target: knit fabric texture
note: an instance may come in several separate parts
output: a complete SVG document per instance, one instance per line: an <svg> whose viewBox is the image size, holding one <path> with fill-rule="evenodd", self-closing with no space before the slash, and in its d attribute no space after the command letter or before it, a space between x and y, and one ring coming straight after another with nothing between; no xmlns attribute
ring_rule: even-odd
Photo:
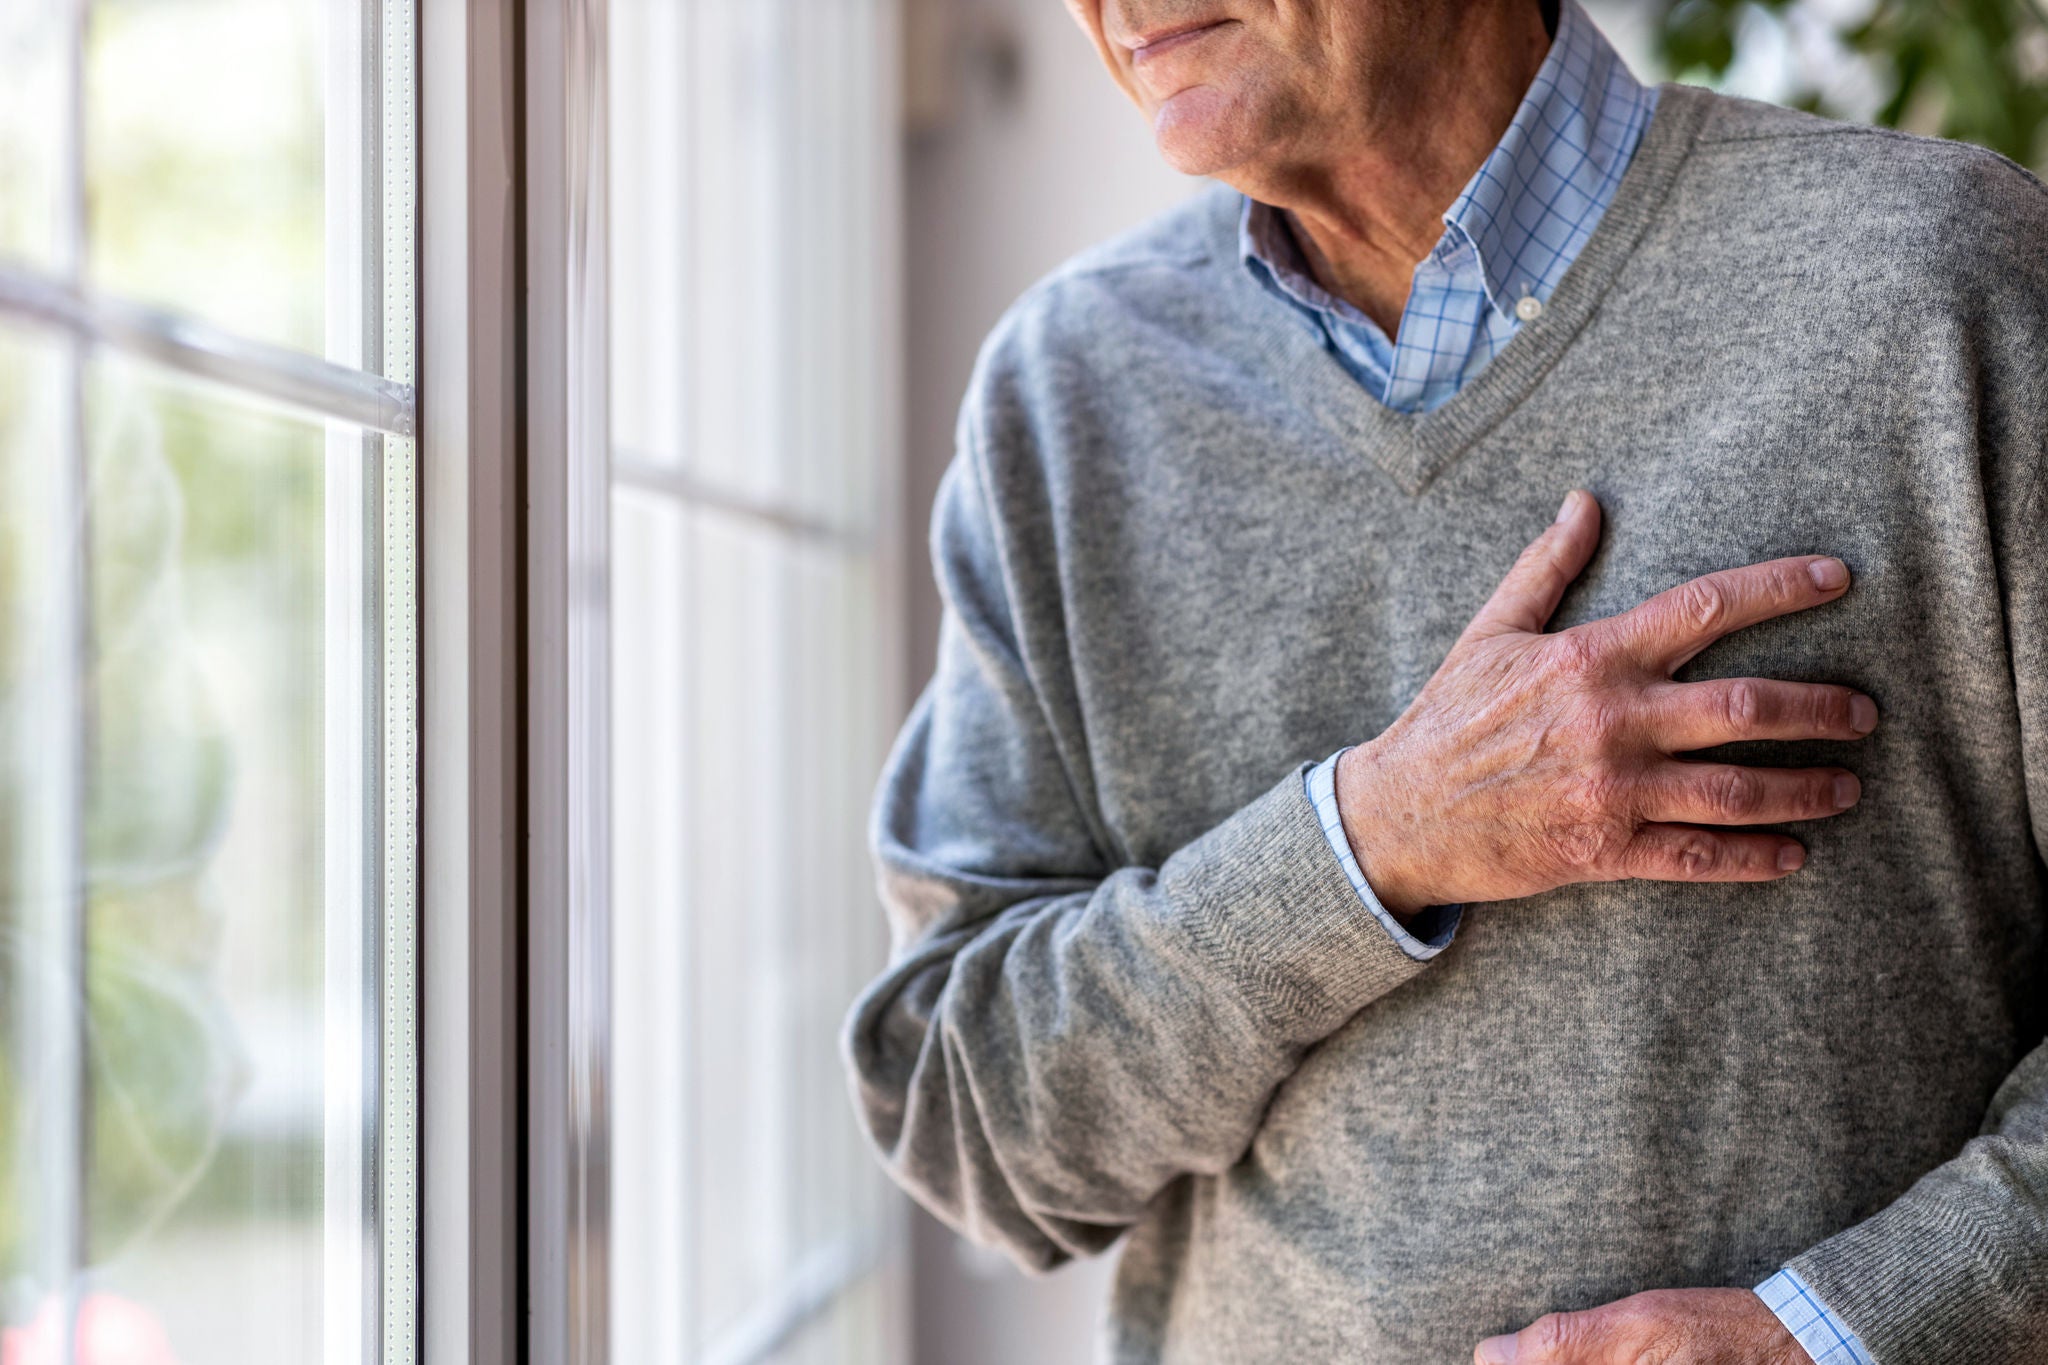
<svg viewBox="0 0 2048 1365"><path fill-rule="evenodd" d="M859 1115L895 1179L944 1220L1034 1269L1118 1247L1100 1354L1111 1362L1462 1361L1482 1337L1656 1287L1751 1286L1788 1263L1886 1365L2048 1360L2048 875L2048 190L1994 154L1669 86L1610 209L1545 308L1456 399L1421 417L1381 407L1237 261L1238 196L1218 190L1066 265L1016 304L982 352L933 517L932 552L946 608L936 669L883 773L871 831L895 952L849 1015L844 1040ZM1864 779L1853 811L1793 828L1811 852L1801 873L1764 885L1609 882L1469 908L1451 946L1427 963L1404 954L1353 893L1304 790L1307 764L1392 722L1570 487L1591 488L1608 516L1600 548L1553 625L1612 615L1697 574L1796 553L1839 554L1856 576L1842 600L1727 636L1679 673L1845 683L1876 697L1884 719L1866 741L1732 745L1714 755L1772 765L1844 764Z"/></svg>

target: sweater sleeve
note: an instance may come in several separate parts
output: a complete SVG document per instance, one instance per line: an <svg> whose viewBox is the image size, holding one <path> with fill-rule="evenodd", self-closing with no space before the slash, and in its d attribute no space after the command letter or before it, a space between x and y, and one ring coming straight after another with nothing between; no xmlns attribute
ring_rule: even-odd
<svg viewBox="0 0 2048 1365"><path fill-rule="evenodd" d="M1978 1135L1953 1159L1926 1174L1898 1200L1866 1220L1794 1258L1788 1265L1854 1331L1880 1365L2011 1365L2048 1359L2048 1043L2041 1043L2021 1059L1993 1097ZM2028 442L2035 451L1992 490L1993 526L2018 707L2027 804L2037 858L2048 846L2048 448ZM2048 391L2027 408L2048 413Z"/></svg>
<svg viewBox="0 0 2048 1365"><path fill-rule="evenodd" d="M1278 754L1268 789L1154 866L1117 865L1072 765L1079 721L1055 722L1039 656L1021 640L999 524L970 445L946 474L934 510L933 555L944 608L936 673L901 732L880 782L869 834L893 942L891 965L855 1001L842 1037L858 1114L894 1179L944 1221L1036 1270L1103 1249L1176 1177L1226 1170L1248 1149L1270 1096L1306 1052L1374 998L1423 970L1372 919L1341 871L1306 793L1304 765Z"/></svg>

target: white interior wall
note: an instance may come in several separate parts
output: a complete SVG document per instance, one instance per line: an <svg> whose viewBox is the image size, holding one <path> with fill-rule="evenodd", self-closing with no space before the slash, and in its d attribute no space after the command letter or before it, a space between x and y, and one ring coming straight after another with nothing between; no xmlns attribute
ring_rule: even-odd
<svg viewBox="0 0 2048 1365"><path fill-rule="evenodd" d="M941 123L912 137L907 162L908 497L913 525L925 525L936 482L950 456L954 418L976 351L1001 312L1031 283L1076 251L1145 219L1189 194L1198 183L1167 170L1154 151L1143 119L1115 88L1059 0L950 0L956 37L949 111ZM930 672L938 606L928 573L914 574L910 675L920 683ZM1005 36L1015 59L1015 76L1006 89L987 54Z"/></svg>

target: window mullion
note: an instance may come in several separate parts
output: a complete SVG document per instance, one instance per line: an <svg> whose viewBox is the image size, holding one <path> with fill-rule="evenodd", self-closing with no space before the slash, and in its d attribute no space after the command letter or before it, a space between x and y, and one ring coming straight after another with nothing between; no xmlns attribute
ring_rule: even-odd
<svg viewBox="0 0 2048 1365"><path fill-rule="evenodd" d="M434 1365L494 1365L519 1359L520 1302L519 917L521 774L516 357L520 287L513 180L517 153L516 6L433 0L420 6L420 160L436 172L420 181L421 540L430 550L421 560L421 973L421 1350Z"/></svg>
<svg viewBox="0 0 2048 1365"><path fill-rule="evenodd" d="M90 293L76 278L52 279L0 262L0 312L64 328L81 339L313 415L338 419L375 431L410 437L415 429L415 396L410 384L283 347L238 336L211 325L137 303Z"/></svg>
<svg viewBox="0 0 2048 1365"><path fill-rule="evenodd" d="M529 1033L528 1284L532 1359L575 1365L602 1365L608 1358L609 1125L607 1028L610 1020L608 639L608 319L606 309L606 0L565 0L524 10L526 349L528 872Z"/></svg>
<svg viewBox="0 0 2048 1365"><path fill-rule="evenodd" d="M419 561L415 443L408 432L390 432L377 439L381 689L377 695L381 748L381 882L374 903L379 913L380 1034L378 1108L381 1365L411 1365L418 1355L419 1184L419 806L418 801ZM364 141L378 153L374 189L377 278L371 316L377 319L377 372L409 386L415 371L415 203L416 199L415 0L382 0L371 9L377 44L373 62L375 104L364 120Z"/></svg>
<svg viewBox="0 0 2048 1365"><path fill-rule="evenodd" d="M20 1190L37 1191L32 1235L40 1242L39 1278L57 1304L54 1346L59 1360L71 1360L76 1350L87 1241L85 1180L91 1144L88 1028L86 822L90 765L91 611L87 449L84 419L87 346L75 336L62 350L51 431L56 454L40 484L40 612L20 714L32 754L24 770L42 779L34 800L24 802L25 940L27 1039L35 1041L35 1128ZM74 284L83 271L86 224L84 165L85 0L64 5L66 78L64 146L65 187L58 206L56 269Z"/></svg>

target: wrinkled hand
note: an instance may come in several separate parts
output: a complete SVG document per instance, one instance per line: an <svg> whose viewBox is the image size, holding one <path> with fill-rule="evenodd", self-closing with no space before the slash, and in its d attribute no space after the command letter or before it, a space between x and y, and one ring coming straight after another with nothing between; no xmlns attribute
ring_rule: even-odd
<svg viewBox="0 0 2048 1365"><path fill-rule="evenodd" d="M1336 773L1338 804L1349 841L1374 892L1398 916L1432 905L1518 898L1572 883L1638 878L1711 882L1771 880L1795 872L1805 861L1802 845L1782 835L1706 828L1800 821L1838 814L1860 799L1859 780L1840 768L1776 769L1682 760L1673 756L1740 740L1859 739L1877 724L1875 703L1846 687L1751 679L1675 683L1671 674L1717 639L1762 621L1836 600L1848 589L1848 570L1838 559L1805 555L1714 573L1675 587L1622 614L1545 635L1544 626L1598 544L1600 508L1590 494L1574 491L1550 528L1527 548L1408 709L1380 737L1344 752Z"/></svg>
<svg viewBox="0 0 2048 1365"><path fill-rule="evenodd" d="M1813 1365L1811 1359L1755 1293L1739 1289L1649 1291L1586 1312L1549 1314L1514 1335L1495 1337L1477 1345L1474 1365L1641 1365L1652 1360L1660 1365Z"/></svg>

